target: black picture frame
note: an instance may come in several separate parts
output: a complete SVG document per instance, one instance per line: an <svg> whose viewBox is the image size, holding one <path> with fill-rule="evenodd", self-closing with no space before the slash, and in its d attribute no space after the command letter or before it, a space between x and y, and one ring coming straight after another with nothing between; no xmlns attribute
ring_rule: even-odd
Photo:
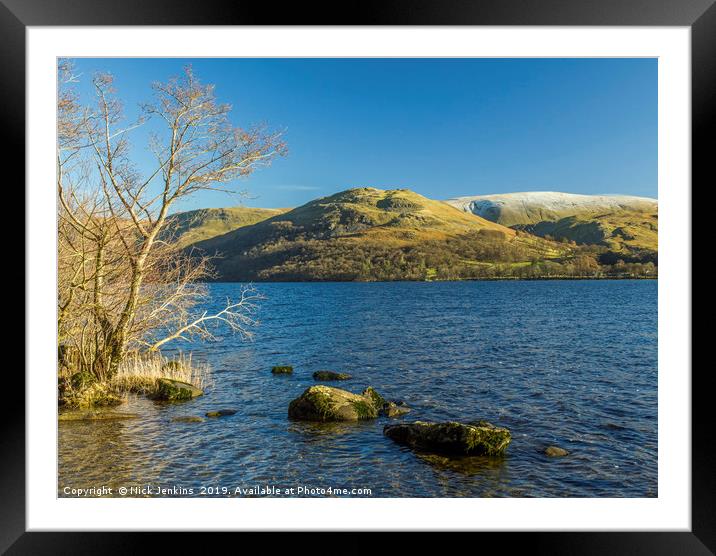
<svg viewBox="0 0 716 556"><path fill-rule="evenodd" d="M3 149L6 161L25 159L25 31L27 26L104 25L430 25L688 26L692 30L692 183L701 183L701 188L715 181L709 140L715 135L716 81L716 4L711 0L389 0L318 4L295 3L277 6L272 3L168 0L0 0L0 68L2 79L0 93L3 130L8 140ZM714 439L706 367L692 373L692 532L596 532L482 533L477 546L482 551L498 546L500 551L520 546L533 553L574 554L712 554L716 552L716 520ZM2 468L0 475L0 549L11 554L103 554L135 552L149 547L147 533L25 533L25 398L15 397L16 408L6 402L6 415L1 424L0 445ZM161 538L163 552L207 549L206 534L173 534ZM7 368L5 388L12 392L24 391L24 379ZM280 540L299 546L306 541L291 534ZM24 182L24 166L18 163L14 183ZM25 210L32 210L27 199ZM357 546L349 540L345 546Z"/></svg>

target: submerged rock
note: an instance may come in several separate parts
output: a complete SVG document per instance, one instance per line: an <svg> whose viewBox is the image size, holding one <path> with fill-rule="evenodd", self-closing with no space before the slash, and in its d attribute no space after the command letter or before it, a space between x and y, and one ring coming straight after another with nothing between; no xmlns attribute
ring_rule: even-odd
<svg viewBox="0 0 716 556"><path fill-rule="evenodd" d="M202 390L188 383L170 379L162 378L157 381L158 387L157 392L151 397L156 400L169 401L175 401L188 400L204 394Z"/></svg>
<svg viewBox="0 0 716 556"><path fill-rule="evenodd" d="M293 367L291 366L275 366L273 367L272 368L272 374L292 374L293 372Z"/></svg>
<svg viewBox="0 0 716 556"><path fill-rule="evenodd" d="M477 424L465 424L456 422L432 423L417 421L412 423L388 425L384 426L384 433L387 437L400 444L406 445L414 449L435 453L461 455L479 455L498 456L503 454L511 440L511 435L508 429L496 427L488 422L482 421Z"/></svg>
<svg viewBox="0 0 716 556"><path fill-rule="evenodd" d="M351 374L334 372L334 371L323 370L321 371L317 371L313 373L314 380L321 381L331 381L348 380L352 378Z"/></svg>
<svg viewBox="0 0 716 556"><path fill-rule="evenodd" d="M549 446L544 449L544 454L550 457L563 457L569 455L569 452L565 449L555 446Z"/></svg>
<svg viewBox="0 0 716 556"><path fill-rule="evenodd" d="M220 410L210 411L206 413L207 418L208 417L217 417L228 416L233 415L237 413L237 410L229 409L222 409Z"/></svg>
<svg viewBox="0 0 716 556"><path fill-rule="evenodd" d="M329 421L356 421L376 418L385 401L375 390L369 387L361 395L337 388L321 385L316 385L308 388L297 398L289 404L288 413L289 418L299 420L328 422Z"/></svg>
<svg viewBox="0 0 716 556"><path fill-rule="evenodd" d="M73 411L61 413L57 416L59 421L73 421L116 420L133 419L138 417L138 414L120 412L98 411Z"/></svg>
<svg viewBox="0 0 716 556"><path fill-rule="evenodd" d="M416 455L420 460L440 470L446 470L468 476L482 474L486 471L500 468L504 463L504 459L487 456L478 456L444 455L438 454L417 452Z"/></svg>
<svg viewBox="0 0 716 556"><path fill-rule="evenodd" d="M191 423L198 422L204 422L204 418L197 416L178 416L172 418L172 421L177 422Z"/></svg>

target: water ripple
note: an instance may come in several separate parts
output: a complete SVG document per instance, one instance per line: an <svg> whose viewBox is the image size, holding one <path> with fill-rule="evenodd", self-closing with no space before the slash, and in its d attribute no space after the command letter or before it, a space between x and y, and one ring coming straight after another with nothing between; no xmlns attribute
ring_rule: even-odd
<svg viewBox="0 0 716 556"><path fill-rule="evenodd" d="M59 495L64 487L121 486L151 484L192 488L211 485L248 487L257 485L371 488L374 496L562 497L567 496L643 497L657 495L657 283L650 281L560 281L556 282L523 282L258 284L264 296L255 340L248 342L226 335L221 343L192 347L195 359L208 361L214 369L215 386L202 397L183 404L159 405L142 398L132 398L125 410L141 414L138 420L59 423ZM450 459L415 453L383 437L384 419L358 423L318 424L289 422L286 405L314 382L310 374L319 368L351 373L354 379L340 385L356 392L371 384L386 397L405 400L414 409L409 418L428 420L487 420L511 428L514 438L504 459L474 458ZM173 416L194 415L226 406L239 410L233 416L196 423L173 422ZM238 292L240 284L211 284L210 309ZM549 459L540 452L547 443L563 446L572 453L568 458ZM271 365L294 364L294 375L277 377L269 372Z"/></svg>

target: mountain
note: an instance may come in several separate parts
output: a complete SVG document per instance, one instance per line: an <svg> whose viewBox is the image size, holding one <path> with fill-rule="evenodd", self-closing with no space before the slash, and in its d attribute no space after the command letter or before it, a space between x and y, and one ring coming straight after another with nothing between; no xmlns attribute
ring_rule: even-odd
<svg viewBox="0 0 716 556"><path fill-rule="evenodd" d="M602 260L610 263L620 258L627 261L655 261L658 248L658 201L650 198L618 195L581 195L553 192L527 192L455 198L446 202L452 206L515 229L524 231L546 238L573 242L579 245L592 245L605 247L601 255Z"/></svg>
<svg viewBox="0 0 716 556"><path fill-rule="evenodd" d="M578 216L583 218L589 216L595 217L603 214L624 211L643 213L657 213L658 201L652 198L621 195L585 195L556 192L522 192L513 193L463 197L448 200L447 203L464 211L473 213L491 221L510 227L517 225L531 225L546 221L557 221L565 217Z"/></svg>
<svg viewBox="0 0 716 556"><path fill-rule="evenodd" d="M281 213L285 212L290 209L271 209L240 207L233 207L229 208L209 208L177 213L168 217L163 238L172 237L176 238L178 245L182 247L232 231L241 227L251 225Z"/></svg>
<svg viewBox="0 0 716 556"><path fill-rule="evenodd" d="M503 226L439 201L432 200L406 189L384 190L367 187L351 189L319 199L252 225L239 228L222 235L194 243L191 247L196 252L210 255L221 254L214 264L222 281L260 280L375 280L478 277L499 274L538 260L555 260L574 254L571 247Z"/></svg>

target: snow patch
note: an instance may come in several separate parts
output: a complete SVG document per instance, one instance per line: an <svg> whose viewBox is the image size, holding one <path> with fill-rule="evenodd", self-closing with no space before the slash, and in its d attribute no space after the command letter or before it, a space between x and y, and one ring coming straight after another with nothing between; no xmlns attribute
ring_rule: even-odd
<svg viewBox="0 0 716 556"><path fill-rule="evenodd" d="M621 210L625 209L636 210L658 210L658 201L652 198L624 195L587 195L545 191L546 192L524 192L460 197L447 200L447 203L466 212L470 212L490 220L497 221L504 210L529 213L533 211L550 212L558 214L572 213Z"/></svg>

